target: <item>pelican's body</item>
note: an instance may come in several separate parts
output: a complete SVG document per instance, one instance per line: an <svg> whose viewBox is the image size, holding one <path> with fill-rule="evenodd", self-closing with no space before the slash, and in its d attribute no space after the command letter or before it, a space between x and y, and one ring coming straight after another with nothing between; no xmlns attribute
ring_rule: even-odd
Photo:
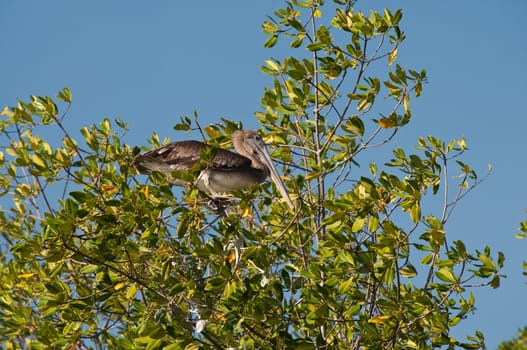
<svg viewBox="0 0 527 350"><path fill-rule="evenodd" d="M259 134L255 131L248 131L238 130L233 133L232 138L234 147L239 154L222 149L218 149L214 158L208 166L202 171L194 183L202 191L211 193L215 195L221 192L227 192L241 189L262 183L269 175L288 204L293 208L293 205L287 191L273 165L271 159ZM212 146L196 141L183 141L172 143L146 153L137 155L134 159L134 166L142 173L148 174L153 171L160 171L169 175L175 171L184 171L189 169L197 162L201 161L201 152ZM174 183L181 185L185 183L175 179Z"/></svg>

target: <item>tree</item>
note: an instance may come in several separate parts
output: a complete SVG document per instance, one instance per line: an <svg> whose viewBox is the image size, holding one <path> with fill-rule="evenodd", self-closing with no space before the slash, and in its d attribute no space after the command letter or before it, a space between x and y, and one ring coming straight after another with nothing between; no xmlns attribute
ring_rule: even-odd
<svg viewBox="0 0 527 350"><path fill-rule="evenodd" d="M500 344L498 348L498 350L523 350L527 349L527 327L518 331L518 336L514 339L509 341L505 341Z"/></svg>
<svg viewBox="0 0 527 350"><path fill-rule="evenodd" d="M267 48L288 44L296 56L266 60L261 70L272 77L273 85L265 89L261 109L256 115L269 142L275 146L274 157L282 162L288 188L298 205L294 211L280 201L273 187L267 184L234 193L241 200L222 215L206 204L193 188L174 194L165 177L155 172L146 185L129 165L139 149L120 143L127 124L107 119L81 129L82 140L76 140L63 124L73 98L66 87L56 98L32 96L30 101L3 109L0 127L3 138L0 156L2 199L0 226L3 237L0 292L0 338L7 348L113 348L180 349L206 348L325 349L360 348L484 348L484 337L478 332L464 340L453 339L449 331L474 311L475 299L470 289L479 286L498 287L504 258L499 252L493 257L489 247L471 252L464 242L448 240L447 222L457 203L481 181L474 170L460 160L467 147L464 139L445 142L436 137L419 138L415 154L395 147L391 159L383 167L370 160L366 172L359 167L359 160L396 140L397 132L411 121L410 99L419 96L426 81L426 71L408 70L396 64L399 46L406 36L399 26L402 10L364 13L353 9L353 1L336 0L326 4L322 1L289 1L263 24ZM175 130L200 130L214 146L229 147L229 135L242 125L228 120L202 129L197 118L182 117ZM61 143L47 141L39 134L45 128L60 133ZM159 146L159 138L154 134L150 144ZM422 215L435 209L438 214Z"/></svg>
<svg viewBox="0 0 527 350"><path fill-rule="evenodd" d="M522 329L518 330L517 337L512 339L508 341L504 341L499 345L498 350L522 350L527 349L527 326ZM516 235L516 238L520 239L524 239L527 235L527 219L521 223L519 228L521 232ZM524 261L522 264L523 270L523 275L527 277L527 262Z"/></svg>

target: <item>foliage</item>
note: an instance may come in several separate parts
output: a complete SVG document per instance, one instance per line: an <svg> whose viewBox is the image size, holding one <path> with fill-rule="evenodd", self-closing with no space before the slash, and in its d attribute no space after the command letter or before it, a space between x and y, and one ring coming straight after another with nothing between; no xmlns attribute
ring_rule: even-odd
<svg viewBox="0 0 527 350"><path fill-rule="evenodd" d="M521 232L516 235L516 238L520 239L524 239L527 235L527 220L526 220L520 223L520 230ZM527 263L525 260L522 264L523 270L523 275L526 276L527 276Z"/></svg>
<svg viewBox="0 0 527 350"><path fill-rule="evenodd" d="M56 96L65 112L61 114L55 100L37 96L2 111L0 164L2 255L0 278L0 338L6 347L57 348L190 349L203 348L316 349L484 347L483 335L478 332L464 340L453 339L449 331L474 311L475 301L471 288L481 286L499 287L504 255L492 256L489 246L472 252L463 241L447 239L447 222L457 203L481 181L474 170L459 159L467 149L464 139L445 142L433 136L420 138L414 154L397 147L383 168L371 162L366 172L358 167L358 159L388 144L411 119L410 99L421 94L427 72L408 70L396 64L399 46L405 37L399 26L402 10L365 13L353 9L351 2L340 0L327 5L320 1L292 1L263 23L267 48L288 43L299 55L267 60L261 70L273 77L273 86L264 90L262 111L256 113L269 142L277 147L273 155L282 161L286 182L298 207L291 211L268 183L235 194L241 201L218 214L191 188L176 196L163 177L153 173L150 185L142 185L130 166L133 155L140 151L120 142L126 123L107 120L80 129L82 140L76 140L62 122L73 99L67 88ZM228 136L241 125L229 121L202 129L197 122L183 116L175 130L199 129L214 144L225 148L230 142ZM61 142L55 145L38 135L61 132ZM154 134L152 146L161 144Z"/></svg>
<svg viewBox="0 0 527 350"><path fill-rule="evenodd" d="M527 327L524 328L518 332L518 337L512 340L503 342L498 346L498 350L523 350L527 349Z"/></svg>

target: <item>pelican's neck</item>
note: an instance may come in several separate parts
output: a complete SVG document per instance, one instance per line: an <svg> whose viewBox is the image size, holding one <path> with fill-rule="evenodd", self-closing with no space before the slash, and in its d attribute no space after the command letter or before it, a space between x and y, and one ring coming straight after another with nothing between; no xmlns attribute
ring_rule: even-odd
<svg viewBox="0 0 527 350"><path fill-rule="evenodd" d="M270 171L264 161L261 160L260 156L253 148L249 139L251 136L255 137L259 137L255 131L242 130L238 130L233 133L232 137L233 145L236 151L241 155L251 160L251 167L258 170L262 172L266 177L270 175Z"/></svg>

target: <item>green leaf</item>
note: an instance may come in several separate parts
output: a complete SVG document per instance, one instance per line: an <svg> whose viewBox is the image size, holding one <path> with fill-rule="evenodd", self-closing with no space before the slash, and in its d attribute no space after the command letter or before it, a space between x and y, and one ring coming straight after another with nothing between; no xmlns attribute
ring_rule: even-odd
<svg viewBox="0 0 527 350"><path fill-rule="evenodd" d="M225 284L225 280L224 278L220 276L216 276L216 277L209 278L206 283L204 289L207 291L217 291L222 290Z"/></svg>
<svg viewBox="0 0 527 350"><path fill-rule="evenodd" d="M327 47L327 44L326 44L322 42L312 42L306 46L306 49L310 51L317 51L323 49Z"/></svg>
<svg viewBox="0 0 527 350"><path fill-rule="evenodd" d="M358 117L357 116L353 116L353 117L347 119L345 123L342 125L342 129L345 131L352 133L360 137L364 136L364 131L365 129L363 121Z"/></svg>
<svg viewBox="0 0 527 350"><path fill-rule="evenodd" d="M376 231L380 224L379 219L377 216L370 216L368 222L368 230L369 232L373 232Z"/></svg>
<svg viewBox="0 0 527 350"><path fill-rule="evenodd" d="M301 37L296 39L292 41L291 40L290 47L293 48L297 48L301 46L303 42L304 38L305 37Z"/></svg>
<svg viewBox="0 0 527 350"><path fill-rule="evenodd" d="M427 265L429 264L433 261L434 255L434 254L430 254L425 256L421 259L420 263L423 265Z"/></svg>
<svg viewBox="0 0 527 350"><path fill-rule="evenodd" d="M270 37L265 41L264 46L266 48L270 48L274 47L278 40L278 36L276 35L274 35Z"/></svg>
<svg viewBox="0 0 527 350"><path fill-rule="evenodd" d="M145 349L146 350L152 350L160 348L163 342L163 339L156 339L150 342L149 342Z"/></svg>
<svg viewBox="0 0 527 350"><path fill-rule="evenodd" d="M494 289L495 289L499 288L500 284L500 277L499 275L495 275L492 279L490 283L490 286Z"/></svg>
<svg viewBox="0 0 527 350"><path fill-rule="evenodd" d="M72 97L69 88L65 87L64 86L63 90L58 93L57 98L67 103L71 103L72 101Z"/></svg>
<svg viewBox="0 0 527 350"><path fill-rule="evenodd" d="M87 265L82 268L81 268L79 272L82 274L89 274L94 273L98 271L99 271L100 267L97 265L96 265L91 264Z"/></svg>
<svg viewBox="0 0 527 350"><path fill-rule="evenodd" d="M502 269L504 265L505 258L504 254L500 251L499 253L498 251L498 260L497 265L499 269Z"/></svg>
<svg viewBox="0 0 527 350"><path fill-rule="evenodd" d="M413 204L410 210L410 217L414 223L416 223L420 221L421 215L421 211L420 206L418 202L417 202Z"/></svg>
<svg viewBox="0 0 527 350"><path fill-rule="evenodd" d="M355 218L355 221L354 219L353 224L351 230L353 232L357 232L361 230L364 227L366 219L364 218Z"/></svg>
<svg viewBox="0 0 527 350"><path fill-rule="evenodd" d="M488 270L495 271L496 269L496 267L493 261L487 256L483 254L480 254L478 257L479 260L483 263L484 267L488 269Z"/></svg>
<svg viewBox="0 0 527 350"><path fill-rule="evenodd" d="M447 267L441 267L437 272L436 270L435 275L441 280L445 282L451 283L455 283L456 281L455 275L454 274L451 268Z"/></svg>
<svg viewBox="0 0 527 350"><path fill-rule="evenodd" d="M182 214L182 217L177 227L177 234L178 238L180 238L184 237L188 229L188 226L190 221L190 217L186 215L184 217Z"/></svg>
<svg viewBox="0 0 527 350"><path fill-rule="evenodd" d="M417 276L417 271L413 265L408 265L404 267L399 271L401 275L408 278L412 278L416 276Z"/></svg>
<svg viewBox="0 0 527 350"><path fill-rule="evenodd" d="M275 33L279 28L279 27L272 23L268 21L264 21L262 25L262 31L266 34L275 34Z"/></svg>

